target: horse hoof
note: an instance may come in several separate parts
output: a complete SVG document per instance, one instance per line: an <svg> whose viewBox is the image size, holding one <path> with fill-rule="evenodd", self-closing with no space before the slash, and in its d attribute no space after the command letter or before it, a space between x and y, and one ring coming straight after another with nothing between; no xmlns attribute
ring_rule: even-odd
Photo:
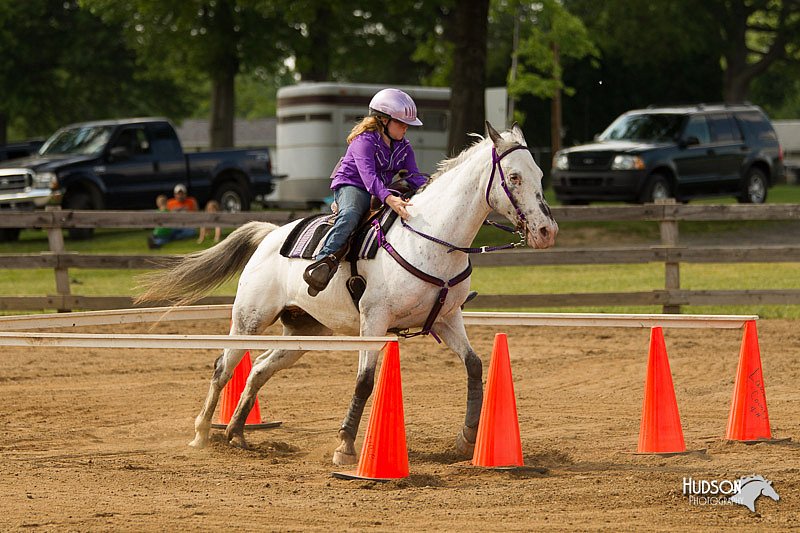
<svg viewBox="0 0 800 533"><path fill-rule="evenodd" d="M474 454L475 440L475 430L472 428L467 428L465 427L460 430L457 435L455 441L455 447L457 452L461 455L470 457ZM470 435L465 434L466 430L474 434ZM468 436L472 436L472 442L468 441Z"/></svg>
<svg viewBox="0 0 800 533"><path fill-rule="evenodd" d="M335 450L333 456L333 461L334 465L339 466L347 466L357 464L358 460L356 453L348 453L337 450Z"/></svg>
<svg viewBox="0 0 800 533"><path fill-rule="evenodd" d="M196 449L203 449L206 445L206 440L198 436L189 443L187 445Z"/></svg>
<svg viewBox="0 0 800 533"><path fill-rule="evenodd" d="M247 450L249 447L245 439L242 431L237 431L235 430L231 431L229 427L225 432L225 438L229 445L243 449Z"/></svg>

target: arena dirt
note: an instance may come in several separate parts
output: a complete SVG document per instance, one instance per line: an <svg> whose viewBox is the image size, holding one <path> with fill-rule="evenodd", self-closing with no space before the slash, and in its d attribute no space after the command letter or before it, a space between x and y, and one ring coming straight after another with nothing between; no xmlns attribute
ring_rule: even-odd
<svg viewBox="0 0 800 533"><path fill-rule="evenodd" d="M774 437L792 437L789 443L748 445L723 441L741 340L741 330L665 330L665 336L687 447L696 452L672 457L635 455L650 330L590 328L507 328L525 463L547 472L499 472L474 468L454 453L453 440L463 418L466 393L465 373L457 358L430 338L401 342L401 362L410 477L386 483L334 480L331 459L337 429L353 391L357 357L353 352L311 352L291 369L273 378L259 394L263 419L283 421L281 428L246 432L252 450L229 447L213 429L211 446L203 450L189 449L194 419L205 396L216 351L104 349L1 348L0 354L0 528L31 531L278 530L528 531L546 528L557 530L784 530L800 528L800 391L800 330L793 321L769 320L758 324L769 411ZM754 514L742 506L693 505L682 493L682 479L735 479L755 472L772 481L781 501L759 497ZM227 333L227 321L164 323L154 330L165 333ZM488 371L494 329L474 326L469 334ZM145 327L86 328L81 331L146 332ZM357 444L359 450L367 424L368 404Z"/></svg>

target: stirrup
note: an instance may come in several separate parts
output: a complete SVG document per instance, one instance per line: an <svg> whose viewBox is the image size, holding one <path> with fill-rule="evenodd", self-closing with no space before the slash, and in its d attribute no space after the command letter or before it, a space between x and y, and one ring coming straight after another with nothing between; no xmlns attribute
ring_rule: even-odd
<svg viewBox="0 0 800 533"><path fill-rule="evenodd" d="M320 259L308 266L305 270L303 276L304 281L309 285L308 290L308 294L313 297L325 289L338 269L339 261L335 256L331 254Z"/></svg>
<svg viewBox="0 0 800 533"><path fill-rule="evenodd" d="M472 300L478 295L478 291L470 291L467 296L465 300L461 305L461 309L463 310L464 306Z"/></svg>

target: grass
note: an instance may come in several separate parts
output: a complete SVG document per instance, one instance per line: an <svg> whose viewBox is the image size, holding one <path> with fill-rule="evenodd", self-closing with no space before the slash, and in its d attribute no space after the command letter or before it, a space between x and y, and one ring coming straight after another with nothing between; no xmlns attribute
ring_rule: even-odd
<svg viewBox="0 0 800 533"><path fill-rule="evenodd" d="M484 294L516 294L647 291L664 288L664 266L659 263L638 265L573 265L530 267L507 267L477 268L473 274L472 288ZM681 264L681 288L695 290L754 289L800 289L800 263L780 263L773 264ZM211 247L209 238L202 245L190 240L171 243L156 251L148 250L146 240L149 230L99 230L91 241L65 241L66 250L82 253L125 254L180 254ZM119 270L69 269L72 293L87 296L136 295L136 277L145 271ZM55 282L52 269L0 270L0 294L27 296L55 294ZM628 239L657 240L659 235L658 224L651 222L575 222L562 224L560 234L565 235L588 228L601 232L606 242ZM800 318L800 306L686 306L681 309L686 313L719 314L755 314L767 318ZM698 235L754 228L780 232L783 222L767 221L742 222L681 222L680 227L681 236ZM45 231L23 230L20 241L13 243L0 243L0 253L36 253L49 250ZM521 309L527 311L572 312L619 312L658 313L661 307L624 307L611 303L601 307ZM770 190L770 203L800 203L800 186L782 185ZM491 245L509 242L513 236L491 227L482 228L474 245ZM213 291L214 295L234 295L236 288L236 279ZM712 199L696 203L735 203L734 199ZM552 204L552 191L547 191Z"/></svg>

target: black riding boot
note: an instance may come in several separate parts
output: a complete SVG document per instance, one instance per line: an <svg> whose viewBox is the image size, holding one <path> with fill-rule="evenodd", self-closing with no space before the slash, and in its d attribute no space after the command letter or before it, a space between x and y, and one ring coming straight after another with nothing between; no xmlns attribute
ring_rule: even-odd
<svg viewBox="0 0 800 533"><path fill-rule="evenodd" d="M308 289L308 294L313 297L325 289L332 278L338 269L339 265L339 260L335 255L331 254L321 259L316 261L307 267L303 275L303 278L309 286Z"/></svg>

